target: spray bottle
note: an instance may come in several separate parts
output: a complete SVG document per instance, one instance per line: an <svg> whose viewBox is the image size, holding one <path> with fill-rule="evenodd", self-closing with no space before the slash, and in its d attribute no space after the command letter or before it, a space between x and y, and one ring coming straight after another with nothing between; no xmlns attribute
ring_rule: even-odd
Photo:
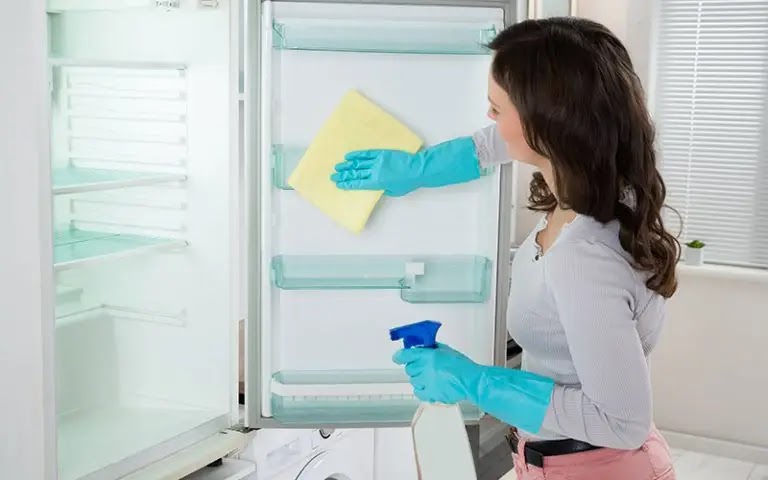
<svg viewBox="0 0 768 480"><path fill-rule="evenodd" d="M422 402L414 415L412 422L412 431L417 469L419 480L477 480L474 460L463 417L459 405L450 405ZM442 323L430 320L423 321L390 329L390 337L392 341L402 340L405 348L437 348L436 336Z"/></svg>

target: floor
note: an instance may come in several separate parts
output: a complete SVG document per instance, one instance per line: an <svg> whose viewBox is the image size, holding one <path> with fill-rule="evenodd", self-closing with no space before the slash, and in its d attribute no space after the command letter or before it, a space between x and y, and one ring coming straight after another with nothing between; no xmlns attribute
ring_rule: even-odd
<svg viewBox="0 0 768 480"><path fill-rule="evenodd" d="M672 449L672 455L677 475L677 480L768 480L768 465L760 465L722 457L676 449ZM503 443L480 459L478 474L479 480L497 480L513 468L509 447Z"/></svg>
<svg viewBox="0 0 768 480"><path fill-rule="evenodd" d="M477 470L478 480L498 480L510 470L513 468L513 464L510 449L506 442L502 442L501 444L480 458Z"/></svg>

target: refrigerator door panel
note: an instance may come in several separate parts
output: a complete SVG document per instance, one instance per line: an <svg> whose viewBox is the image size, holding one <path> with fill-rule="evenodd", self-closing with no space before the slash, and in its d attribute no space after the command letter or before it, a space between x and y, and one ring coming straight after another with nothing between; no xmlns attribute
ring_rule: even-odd
<svg viewBox="0 0 768 480"><path fill-rule="evenodd" d="M443 322L438 338L483 363L499 363L504 352L497 351L506 336L503 319L506 308L512 177L511 166L484 171L480 180L440 189L424 189L400 198L382 197L365 229L357 236L338 226L288 186L286 179L340 98L353 88L406 124L429 145L471 133L488 124L485 101L490 54L483 45L517 15L515 2L451 2L451 7L424 2L365 3L279 2L248 3L247 20L261 25L259 34L247 27L245 81L247 191L249 200L247 361L248 397L247 417L249 426L401 425L409 423L418 403L400 367L393 364L390 357L400 345L389 340L389 328L429 318ZM483 413L468 405L463 407L467 420L478 420Z"/></svg>

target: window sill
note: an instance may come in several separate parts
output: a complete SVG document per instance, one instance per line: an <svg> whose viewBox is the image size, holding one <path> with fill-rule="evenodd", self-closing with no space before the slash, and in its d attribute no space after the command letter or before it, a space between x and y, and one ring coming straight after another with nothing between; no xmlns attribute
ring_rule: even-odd
<svg viewBox="0 0 768 480"><path fill-rule="evenodd" d="M726 266L720 265L706 264L699 266L693 266L682 263L677 265L677 272L683 277L688 276L700 278L708 278L720 280L731 280L755 283L763 283L768 284L768 270L753 268Z"/></svg>

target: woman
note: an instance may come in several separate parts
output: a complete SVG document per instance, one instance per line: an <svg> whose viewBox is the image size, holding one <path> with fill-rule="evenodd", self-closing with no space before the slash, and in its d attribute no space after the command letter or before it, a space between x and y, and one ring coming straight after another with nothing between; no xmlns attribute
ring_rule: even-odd
<svg viewBox="0 0 768 480"><path fill-rule="evenodd" d="M489 45L494 54L489 80L490 117L496 124L467 137L455 139L413 154L389 150L351 152L332 177L340 189L381 189L391 196L403 195L418 188L461 183L479 177L481 168L508 161L510 157L538 168L530 187L530 208L545 213L540 222L518 250L512 266L508 330L524 350L522 371L479 365L444 344L435 349L400 350L393 359L404 366L419 400L447 403L470 402L514 427L510 436L518 479L620 480L675 479L667 445L652 423L651 393L647 357L657 343L665 317L665 300L675 293L679 244L664 228L661 213L666 191L655 161L654 134L641 87L625 47L605 27L585 19L564 18L521 22L506 29Z"/></svg>

